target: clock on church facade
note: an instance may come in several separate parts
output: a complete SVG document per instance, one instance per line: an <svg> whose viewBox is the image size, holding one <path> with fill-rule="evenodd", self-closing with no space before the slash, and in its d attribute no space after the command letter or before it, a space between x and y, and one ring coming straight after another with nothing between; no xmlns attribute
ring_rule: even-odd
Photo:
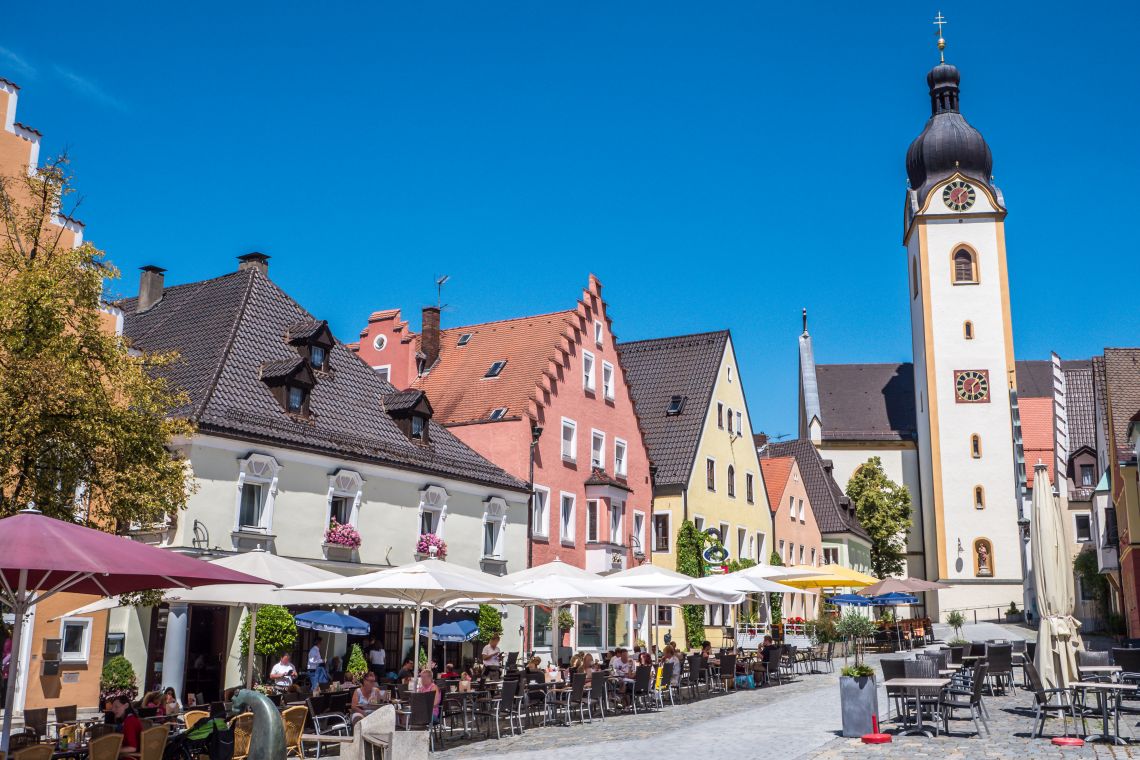
<svg viewBox="0 0 1140 760"><path fill-rule="evenodd" d="M990 402L990 388L988 374L988 370L959 370L954 373L955 398L958 403L967 403Z"/></svg>

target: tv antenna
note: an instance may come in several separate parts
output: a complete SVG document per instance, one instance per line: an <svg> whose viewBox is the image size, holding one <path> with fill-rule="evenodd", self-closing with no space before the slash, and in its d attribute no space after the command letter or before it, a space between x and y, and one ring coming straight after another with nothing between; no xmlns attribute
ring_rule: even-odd
<svg viewBox="0 0 1140 760"><path fill-rule="evenodd" d="M437 277L435 282L437 287L437 307L442 311L443 306L442 301L442 286L451 278L447 274Z"/></svg>

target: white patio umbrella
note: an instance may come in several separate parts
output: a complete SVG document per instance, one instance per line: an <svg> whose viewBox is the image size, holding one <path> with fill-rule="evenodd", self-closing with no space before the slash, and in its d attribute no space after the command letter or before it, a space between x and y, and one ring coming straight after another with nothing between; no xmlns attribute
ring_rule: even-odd
<svg viewBox="0 0 1140 760"><path fill-rule="evenodd" d="M1047 688L1065 688L1079 679L1075 654L1083 647L1079 632L1080 623L1073 617L1074 597L1072 570L1063 528L1062 517L1053 494L1046 465L1039 461L1035 468L1032 497L1031 530L1030 534L1033 569L1040 622L1035 659L1035 664Z"/></svg>
<svg viewBox="0 0 1140 760"><path fill-rule="evenodd" d="M299 592L277 587L339 579L340 575L296 560L288 559L260 549L208 560L212 564L271 581L276 585L239 585L227 584L189 589L172 589L165 592L163 602L178 604L199 604L248 608L250 616L250 639L245 670L246 685L252 684L258 608L265 605L300 605L357 607L382 605L387 606L410 606L399 599L329 593L322 596L307 592ZM118 597L108 597L60 616L80 615L121 606Z"/></svg>
<svg viewBox="0 0 1140 760"><path fill-rule="evenodd" d="M765 579L778 581L803 577L808 577L819 574L823 568L807 566L780 566L764 564L759 564L727 574L723 577L732 576Z"/></svg>
<svg viewBox="0 0 1140 760"><path fill-rule="evenodd" d="M639 566L614 573L604 577L605 582L650 592L655 596L650 603L655 607L660 604L677 605L739 604L746 595L740 592L714 589L700 584L700 579L650 564L644 564ZM655 615L651 615L650 623L652 634L653 644L656 644L656 630Z"/></svg>
<svg viewBox="0 0 1140 760"><path fill-rule="evenodd" d="M765 578L745 576L739 572L710 576L694 580L701 586L720 591L731 591L746 593L816 593L811 591L806 591Z"/></svg>
<svg viewBox="0 0 1140 760"><path fill-rule="evenodd" d="M432 644L430 635L434 622L434 611L454 604L481 598L502 602L528 601L531 597L524 593L515 591L499 577L437 559L428 559L371 573L291 586L288 590L302 592L332 592L400 600L416 607L416 626L418 627L420 611L426 608L429 612L428 627L429 634L427 651L430 659ZM415 637L414 662L418 668L419 634Z"/></svg>

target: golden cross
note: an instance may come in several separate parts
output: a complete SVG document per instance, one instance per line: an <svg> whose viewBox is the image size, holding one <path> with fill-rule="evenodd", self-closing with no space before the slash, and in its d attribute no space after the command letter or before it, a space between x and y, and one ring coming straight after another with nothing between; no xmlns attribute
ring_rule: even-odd
<svg viewBox="0 0 1140 760"><path fill-rule="evenodd" d="M946 43L942 33L943 31L943 26L948 23L939 10L933 23L938 27L938 48L940 52L940 62L945 63L944 52Z"/></svg>

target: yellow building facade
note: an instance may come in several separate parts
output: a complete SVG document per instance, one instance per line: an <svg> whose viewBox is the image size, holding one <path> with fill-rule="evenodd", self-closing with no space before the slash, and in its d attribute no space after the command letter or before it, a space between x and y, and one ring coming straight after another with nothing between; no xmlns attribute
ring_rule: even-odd
<svg viewBox="0 0 1140 760"><path fill-rule="evenodd" d="M732 560L746 559L766 565L771 552L773 530L771 513L755 446L745 393L729 331L723 331L622 344L622 357L655 470L652 523L645 560L674 571L677 567L677 537L684 521L690 519L701 532L715 530ZM706 608L704 637L718 647L727 640L725 628L735 623L735 612L726 605ZM685 640L680 608L660 607L657 613L657 642Z"/></svg>

